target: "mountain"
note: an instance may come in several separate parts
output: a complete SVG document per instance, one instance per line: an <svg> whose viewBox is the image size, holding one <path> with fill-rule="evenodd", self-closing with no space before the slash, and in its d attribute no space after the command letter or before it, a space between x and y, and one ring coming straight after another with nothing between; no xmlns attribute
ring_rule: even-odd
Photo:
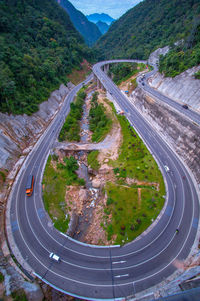
<svg viewBox="0 0 200 301"><path fill-rule="evenodd" d="M99 29L102 34L105 34L108 30L110 26L106 23L99 21L96 23L96 25Z"/></svg>
<svg viewBox="0 0 200 301"><path fill-rule="evenodd" d="M99 21L106 23L109 25L114 21L116 20L114 19L107 14L101 13L103 14L93 13L95 14L91 14L86 16L88 20L94 23L97 23Z"/></svg>
<svg viewBox="0 0 200 301"><path fill-rule="evenodd" d="M100 37L102 35L98 27L93 23L89 21L88 20L83 13L79 11L67 0L58 0L58 2L66 11L70 17L71 20L75 27L78 31L83 37L87 45L92 46Z"/></svg>
<svg viewBox="0 0 200 301"><path fill-rule="evenodd" d="M1 0L0 3L0 69L0 111L17 114L21 114L25 113L29 115L38 110L38 104L48 99L51 92L59 87L61 83L67 83L67 74L70 74L73 68L79 68L82 60L91 58L91 50L85 45L82 37L76 30L66 12L57 4L55 0L8 0Z"/></svg>
<svg viewBox="0 0 200 301"><path fill-rule="evenodd" d="M167 0L144 0L126 13L119 19L113 23L106 34L99 39L96 45L96 50L100 52L99 59L122 58L147 59L150 53L157 48L172 44L176 41L186 38L191 31L194 18L200 13L200 0L175 0L171 1Z"/></svg>
<svg viewBox="0 0 200 301"><path fill-rule="evenodd" d="M200 15L194 19L192 29L190 33L186 39L182 41L175 45L172 45L170 50L165 56L161 56L159 66L159 71L168 77L174 77L178 75L186 70L196 66L200 65ZM195 75L195 79L200 79L200 70Z"/></svg>

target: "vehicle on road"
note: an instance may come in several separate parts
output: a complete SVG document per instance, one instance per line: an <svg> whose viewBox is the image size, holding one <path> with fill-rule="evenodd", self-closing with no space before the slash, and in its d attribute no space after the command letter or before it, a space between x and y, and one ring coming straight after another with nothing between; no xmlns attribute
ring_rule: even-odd
<svg viewBox="0 0 200 301"><path fill-rule="evenodd" d="M27 181L26 188L26 192L27 196L31 196L33 191L34 181L34 176L33 175L29 175Z"/></svg>
<svg viewBox="0 0 200 301"><path fill-rule="evenodd" d="M186 109L188 109L188 105L187 104L183 104L182 107Z"/></svg>
<svg viewBox="0 0 200 301"><path fill-rule="evenodd" d="M57 262L60 262L61 261L59 256L52 252L51 254L50 252L49 258Z"/></svg>
<svg viewBox="0 0 200 301"><path fill-rule="evenodd" d="M169 173L169 168L166 164L164 167L167 173L168 171Z"/></svg>

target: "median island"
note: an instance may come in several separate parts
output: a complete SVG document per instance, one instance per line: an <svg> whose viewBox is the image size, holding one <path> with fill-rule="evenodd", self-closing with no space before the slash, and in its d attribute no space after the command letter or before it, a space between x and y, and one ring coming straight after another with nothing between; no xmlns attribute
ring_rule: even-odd
<svg viewBox="0 0 200 301"><path fill-rule="evenodd" d="M55 227L59 230L82 242L98 245L124 244L133 240L149 227L159 214L165 202L165 188L162 175L155 161L133 128L123 115L117 113L113 104L107 99L104 91L96 89L95 83L90 83L90 85L84 88L71 106L71 112L68 116L59 137L61 141L57 143L48 159L43 178L43 196L45 208L49 214ZM76 111L77 99L80 106ZM78 98L82 95L82 101ZM75 130L76 134L71 133Z"/></svg>

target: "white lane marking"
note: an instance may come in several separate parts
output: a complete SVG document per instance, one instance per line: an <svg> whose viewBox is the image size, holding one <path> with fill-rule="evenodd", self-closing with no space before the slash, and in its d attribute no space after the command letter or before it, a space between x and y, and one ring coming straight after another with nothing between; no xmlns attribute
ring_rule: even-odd
<svg viewBox="0 0 200 301"><path fill-rule="evenodd" d="M128 277L130 275L128 274L122 274L124 275L119 275L113 276L116 278Z"/></svg>
<svg viewBox="0 0 200 301"><path fill-rule="evenodd" d="M178 173L179 173L179 172L173 162L172 160L169 161L172 161L172 163L176 169ZM173 236L170 242L173 240L174 236ZM162 145L160 145L162 149L163 149ZM183 187L182 181L181 179L181 183ZM161 251L161 252L167 248L166 246L166 248ZM183 210L182 212L182 217L183 215ZM160 144L160 143L159 142L159 144ZM164 149L164 151L165 151L165 150ZM170 178L170 180L171 180L171 179ZM172 187L173 189L173 186ZM173 190L174 192L174 189ZM184 206L183 207L184 209ZM182 221L182 218L181 219ZM168 243L168 245L169 245L169 244Z"/></svg>
<svg viewBox="0 0 200 301"><path fill-rule="evenodd" d="M185 174L185 170L183 168L182 163L181 165L182 162L178 160L176 161L178 161L179 165L179 169L180 167L182 171L183 169ZM123 97L123 94L119 91L118 90L116 86L116 90L119 95ZM138 113L137 115L141 117L141 113L139 112L135 108L136 113ZM176 169L178 173L179 174L180 174L172 160L169 161L171 161L173 165ZM144 121L144 127L146 130L146 126L147 120L146 123L143 117L142 118ZM182 176L180 175L181 183L182 187L183 188L183 185ZM185 195L183 195L184 197L183 196L184 204L183 209L184 211L185 203ZM166 143L165 147L169 149L168 145ZM124 96L124 101L126 105L127 103ZM162 137L159 135L158 135L161 139L161 140L163 144ZM181 224L182 219L181 217L181 222L180 220L179 225ZM176 154L170 149L170 151L172 151L174 155ZM163 148L160 143L159 143L162 148L163 150ZM177 159L177 155L176 157L175 155L175 159ZM182 212L182 218L183 216L183 210ZM133 103L132 106L134 109ZM169 159L168 155L167 153L167 156ZM194 200L193 198L193 202L194 204ZM165 149L164 152L166 153ZM106 74L105 77L107 77ZM114 83L113 86L115 86ZM144 135L141 136L144 137ZM182 191L184 190L182 188ZM128 107L130 106L129 104ZM190 187L191 189L191 184ZM148 123L149 125L149 122ZM151 148L151 145L150 146ZM174 188L173 189L174 191Z"/></svg>
<svg viewBox="0 0 200 301"><path fill-rule="evenodd" d="M126 255L114 256L113 257L113 258L117 258L121 257L120 258L125 256L135 254L144 249L148 246L152 244L155 240L157 240L159 236L162 234L167 227L171 219L172 215L171 216L168 223L165 228L164 228L162 232L160 232L160 235L158 235L154 241L150 241L152 242L150 244L145 246L141 249L138 250L134 252L128 253ZM100 258L107 258L109 257L104 257L98 256L88 255L75 251L73 252L75 252L79 254L80 254L91 257ZM51 237L49 233L48 233L44 227L43 227L44 229L50 237ZM55 242L56 241L57 243L61 245L59 242L57 242L52 236L52 240L53 238ZM64 248L69 249L69 248L64 247ZM172 163L174 166L173 160ZM145 127L146 129L146 125L145 123ZM39 218L40 224L41 222ZM178 170L177 171L179 174ZM174 205L175 207L175 202ZM173 209L173 211L172 214L174 211ZM43 226L42 223L41 225ZM162 148L163 150L163 147ZM164 151L165 153L165 150ZM174 210L174 207L173 208Z"/></svg>
<svg viewBox="0 0 200 301"><path fill-rule="evenodd" d="M112 262L112 264L122 264L128 262L124 260L125 261L120 261Z"/></svg>
<svg viewBox="0 0 200 301"><path fill-rule="evenodd" d="M182 250L186 242L186 239L185 242L181 249L179 253L179 255ZM172 264L170 263L174 261L172 260L168 265L162 269L163 270L168 266L169 266L169 264ZM148 276L143 279L146 279L152 276L152 275ZM142 279L138 280L137 280L134 282L142 281ZM189 230L187 237L188 238L190 232ZM191 229L192 222L190 225L190 231ZM153 274L153 275L157 274L159 271ZM193 207L193 214L194 212L194 205ZM194 203L194 199L192 197L192 199ZM193 195L193 190L192 193ZM121 284L124 285L126 284ZM191 185L190 186L191 188Z"/></svg>

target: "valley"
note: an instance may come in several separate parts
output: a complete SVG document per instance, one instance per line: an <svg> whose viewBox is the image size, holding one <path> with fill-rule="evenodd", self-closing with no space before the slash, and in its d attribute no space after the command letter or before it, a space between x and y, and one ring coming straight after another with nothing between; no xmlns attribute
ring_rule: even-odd
<svg viewBox="0 0 200 301"><path fill-rule="evenodd" d="M148 299L155 300L176 294L184 297L184 290L196 285L199 272L199 232L200 168L199 164L200 150L200 108L199 51L200 35L199 0L163 1L145 0L128 10L128 3L104 3L105 14L93 9L99 7L100 1L92 3L65 0L31 1L1 0L0 8L0 115L0 299L11 300L110 300L119 299L134 301ZM27 193L27 179L32 176L32 193ZM118 18L122 4L125 14ZM192 297L192 289L187 293Z"/></svg>

